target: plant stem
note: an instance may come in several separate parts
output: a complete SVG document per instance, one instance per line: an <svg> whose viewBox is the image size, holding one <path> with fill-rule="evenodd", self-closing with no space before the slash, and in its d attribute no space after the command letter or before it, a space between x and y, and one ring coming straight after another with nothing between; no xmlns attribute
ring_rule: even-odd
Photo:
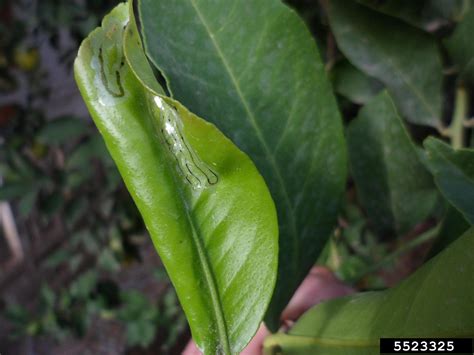
<svg viewBox="0 0 474 355"><path fill-rule="evenodd" d="M437 226L421 234L416 238L410 241L403 245L393 252L387 255L378 262L370 266L366 269L354 277L349 280L350 283L355 283L361 279L365 276L378 270L384 266L394 261L402 255L407 252L413 249L437 236L441 225L437 225Z"/></svg>
<svg viewBox="0 0 474 355"><path fill-rule="evenodd" d="M461 86L457 88L455 106L452 122L449 128L451 139L451 144L454 149L458 149L463 147L464 133L464 121L467 115L468 103L468 96L466 90Z"/></svg>

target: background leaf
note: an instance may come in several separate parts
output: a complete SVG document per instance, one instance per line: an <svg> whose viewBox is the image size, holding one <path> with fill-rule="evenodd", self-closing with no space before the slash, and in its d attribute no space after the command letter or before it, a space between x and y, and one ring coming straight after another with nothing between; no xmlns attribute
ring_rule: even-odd
<svg viewBox="0 0 474 355"><path fill-rule="evenodd" d="M0 201L6 201L25 196L37 190L37 186L35 184L34 179L30 181L26 181L14 182L7 185L0 186Z"/></svg>
<svg viewBox="0 0 474 355"><path fill-rule="evenodd" d="M376 0L355 0L359 3L367 6L373 9L390 16L396 17L407 22L414 26L422 27L423 25L424 10L426 6L426 1L398 0L390 0L381 2Z"/></svg>
<svg viewBox="0 0 474 355"><path fill-rule="evenodd" d="M89 165L90 166L92 158L101 159L107 163L111 161L109 153L107 151L103 141L99 134L93 136L86 141L81 143L72 153L68 159L67 158L66 167L69 169L80 169L86 173Z"/></svg>
<svg viewBox="0 0 474 355"><path fill-rule="evenodd" d="M206 353L238 353L252 337L260 323L271 296L276 276L277 248L277 224L275 208L265 183L248 157L240 151L213 126L189 112L177 102L165 97L153 99L163 107L150 106L150 94L137 79L123 58L122 45L123 28L128 22L127 4L122 4L105 18L101 28L96 30L83 42L75 66L76 79L93 118L141 214L176 290L189 322L195 342ZM219 182L205 188L193 188L178 171L175 161L184 157L171 154L159 131L154 128L152 115L165 115L171 113L178 115L183 123L181 139L191 146L199 158L217 174Z"/></svg>
<svg viewBox="0 0 474 355"><path fill-rule="evenodd" d="M453 34L445 43L449 53L461 71L462 76L471 83L474 83L474 42L472 39L472 34L474 31L474 6L472 6L462 21L456 28Z"/></svg>
<svg viewBox="0 0 474 355"><path fill-rule="evenodd" d="M279 1L271 0L254 1L238 0L229 3L206 0L188 0L171 3L163 0L140 0L138 4L144 43L149 57L166 79L172 95L197 114L207 118L213 122L252 158L268 184L278 211L280 238L279 274L276 289L266 320L271 329L278 329L280 313L301 281L316 260L334 226L346 176L346 157L339 114L315 44L302 20L291 10Z"/></svg>
<svg viewBox="0 0 474 355"><path fill-rule="evenodd" d="M436 127L440 126L441 110L441 101L442 67L438 48L434 38L420 30L389 16L377 12L351 1L330 0L328 12L331 28L335 36L339 48L354 66L384 83L391 94L397 106L405 118L412 123L421 124Z"/></svg>
<svg viewBox="0 0 474 355"><path fill-rule="evenodd" d="M383 89L383 84L374 78L368 76L356 68L348 60L344 60L337 63L331 71L331 76L335 92L358 104L364 104Z"/></svg>
<svg viewBox="0 0 474 355"><path fill-rule="evenodd" d="M428 30L432 30L437 29L440 25L449 20L458 20L464 13L469 6L470 0L421 0L417 1L409 0L387 0L383 1L373 0L357 0L357 2L363 4L383 13L403 20L412 25Z"/></svg>
<svg viewBox="0 0 474 355"><path fill-rule="evenodd" d="M359 113L358 117L348 125L347 134L351 169L356 185L358 197L366 210L374 228L382 235L402 234L411 229L414 225L427 218L432 211L437 199L437 194L431 176L419 160L417 152L404 126L388 93L384 91L369 102Z"/></svg>
<svg viewBox="0 0 474 355"><path fill-rule="evenodd" d="M54 120L50 122L39 132L37 137L40 142L50 144L57 144L55 145L63 144L73 139L78 138L82 135L86 133L88 129L87 123L85 121L75 118L71 117L69 118L61 118Z"/></svg>
<svg viewBox="0 0 474 355"><path fill-rule="evenodd" d="M460 211L471 225L474 224L474 149L464 149L454 150L448 145L437 139L430 137L425 141L424 145L428 152L430 169L440 190L447 200Z"/></svg>
<svg viewBox="0 0 474 355"><path fill-rule="evenodd" d="M362 293L322 303L304 314L290 331L289 335L279 334L267 339L265 344L266 354L317 354L340 355L344 354L364 355L379 354L379 341L380 337L412 338L470 337L474 337L474 288L470 287L474 270L474 229L472 228L440 254L424 265L410 277L392 289L384 291Z"/></svg>
<svg viewBox="0 0 474 355"><path fill-rule="evenodd" d="M453 242L466 231L470 228L470 225L459 211L453 207L449 206L443 219L441 222L440 230L431 248L430 253L430 257L434 256L446 248L450 244Z"/></svg>

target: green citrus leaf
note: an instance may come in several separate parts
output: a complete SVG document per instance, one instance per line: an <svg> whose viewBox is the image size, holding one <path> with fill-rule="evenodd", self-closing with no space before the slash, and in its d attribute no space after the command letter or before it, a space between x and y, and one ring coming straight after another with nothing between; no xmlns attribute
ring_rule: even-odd
<svg viewBox="0 0 474 355"><path fill-rule="evenodd" d="M461 76L471 83L474 83L474 42L472 39L472 34L474 30L474 4L464 18L457 26L453 34L445 43L449 53L454 61L458 65L461 72Z"/></svg>
<svg viewBox="0 0 474 355"><path fill-rule="evenodd" d="M331 77L335 92L345 97L351 101L358 104L364 104L377 94L383 89L383 84L374 78L368 76L355 67L347 60L343 60L336 64L331 71Z"/></svg>
<svg viewBox="0 0 474 355"><path fill-rule="evenodd" d="M430 250L429 257L433 257L444 249L466 231L470 228L470 224L468 223L460 212L452 206L448 206L447 210L440 225L440 229L438 234Z"/></svg>
<svg viewBox="0 0 474 355"><path fill-rule="evenodd" d="M384 91L362 108L357 118L348 125L347 134L351 169L356 185L358 195L376 231L381 235L398 235L406 232L429 216L437 200L438 195L431 176L420 161L415 147L398 114L390 95Z"/></svg>
<svg viewBox="0 0 474 355"><path fill-rule="evenodd" d="M142 216L156 248L174 285L189 322L194 340L206 354L225 353L237 353L247 344L258 328L271 297L276 277L278 247L276 210L264 181L249 158L232 144L216 127L197 117L178 102L152 91L139 80L129 66L123 52L123 38L129 18L127 4L117 6L104 20L101 28L96 29L82 44L75 65L76 80L90 112Z"/></svg>
<svg viewBox="0 0 474 355"><path fill-rule="evenodd" d="M384 83L401 112L406 119L413 123L436 127L440 126L442 96L441 98L442 68L440 55L436 41L430 35L395 18L379 13L353 1L341 0L330 0L328 13L332 30L340 49L353 65Z"/></svg>
<svg viewBox="0 0 474 355"><path fill-rule="evenodd" d="M38 134L36 137L39 142L50 145L57 145L66 143L74 139L78 138L86 133L88 129L86 122L76 118L70 117L62 117L49 122L45 126Z"/></svg>
<svg viewBox="0 0 474 355"><path fill-rule="evenodd" d="M470 0L430 0L424 1L402 0L386 0L382 1L376 0L355 0L358 2L382 13L401 19L414 26L419 27L428 31L432 31L447 23L451 20L460 20L470 6Z"/></svg>
<svg viewBox="0 0 474 355"><path fill-rule="evenodd" d="M278 334L265 340L265 354L274 354L375 355L379 354L379 341L380 337L413 338L474 337L474 287L472 287L472 277L474 270L474 227L467 232L405 280L392 289L376 292L366 292L326 302L316 306L303 315L288 334Z"/></svg>
<svg viewBox="0 0 474 355"><path fill-rule="evenodd" d="M441 192L451 204L459 210L470 224L474 224L474 149L463 149L455 150L445 143L435 138L430 137L423 143L428 152L428 165L435 178L435 181Z"/></svg>
<svg viewBox="0 0 474 355"><path fill-rule="evenodd" d="M267 182L277 207L280 231L279 275L276 289L266 320L271 329L277 329L281 311L320 253L335 224L346 175L346 158L340 116L316 46L306 26L296 13L277 0L219 2L208 0L187 0L171 2L163 0L139 0L138 5L142 36L148 56L167 80L168 86L174 97L196 113L211 120L245 152L251 157Z"/></svg>

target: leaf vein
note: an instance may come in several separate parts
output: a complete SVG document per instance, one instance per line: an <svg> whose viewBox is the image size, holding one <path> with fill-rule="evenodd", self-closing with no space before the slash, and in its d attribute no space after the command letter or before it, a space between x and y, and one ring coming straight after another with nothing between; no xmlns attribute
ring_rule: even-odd
<svg viewBox="0 0 474 355"><path fill-rule="evenodd" d="M215 37L203 15L197 5L195 0L189 0L201 22L208 33L211 41L216 51L217 55L221 61L233 85L243 107L246 113L246 117L253 128L258 139L265 153L272 168L275 172L275 176L280 187L282 193L290 223L290 227L292 232L294 260L297 264L299 260L299 242L297 236L296 224L293 207L290 200L281 172L276 163L275 157L270 150L264 138L255 116L248 103L232 70L219 45L216 41ZM293 265L296 271L298 269L297 265Z"/></svg>

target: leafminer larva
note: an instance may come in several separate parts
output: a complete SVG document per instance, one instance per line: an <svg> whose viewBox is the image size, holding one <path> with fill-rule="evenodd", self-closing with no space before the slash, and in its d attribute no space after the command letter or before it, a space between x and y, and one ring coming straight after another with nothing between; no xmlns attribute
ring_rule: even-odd
<svg viewBox="0 0 474 355"><path fill-rule="evenodd" d="M167 103L158 96L153 96L154 107L151 108L154 118L154 124L162 138L177 165L177 169L179 173L193 188L198 189L206 187L211 185L215 185L218 181L218 177L216 173L209 168L201 159L186 139L183 133L183 124L176 109Z"/></svg>

